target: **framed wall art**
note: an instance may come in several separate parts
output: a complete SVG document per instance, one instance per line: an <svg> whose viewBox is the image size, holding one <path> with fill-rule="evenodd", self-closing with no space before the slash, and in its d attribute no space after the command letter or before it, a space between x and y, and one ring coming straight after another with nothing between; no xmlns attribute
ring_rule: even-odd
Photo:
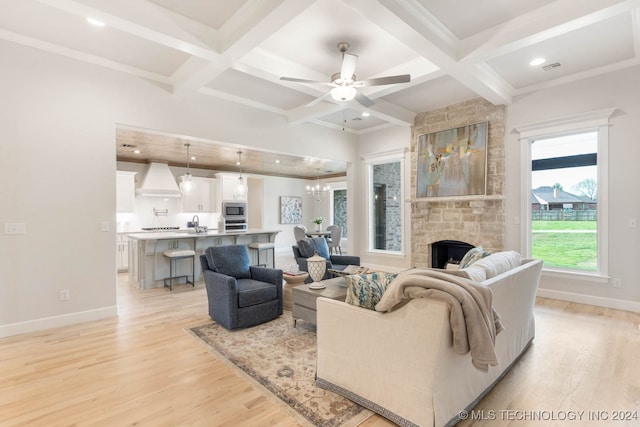
<svg viewBox="0 0 640 427"><path fill-rule="evenodd" d="M486 195L488 122L462 126L457 128L426 134L419 135L417 143L417 171L416 198Z"/></svg>
<svg viewBox="0 0 640 427"><path fill-rule="evenodd" d="M280 196L280 224L297 224L302 223L302 197Z"/></svg>

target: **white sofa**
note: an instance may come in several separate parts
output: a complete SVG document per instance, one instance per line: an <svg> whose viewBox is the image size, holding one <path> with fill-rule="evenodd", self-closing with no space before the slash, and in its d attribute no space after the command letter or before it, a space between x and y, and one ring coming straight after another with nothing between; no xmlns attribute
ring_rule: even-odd
<svg viewBox="0 0 640 427"><path fill-rule="evenodd" d="M382 313L330 299L318 298L317 306L317 384L321 387L337 392L402 426L447 426L456 424L461 410L471 410L479 401L501 378L528 347L534 338L535 328L533 309L543 261L524 259L519 266L480 283L491 288L493 293L493 306L500 315L505 330L496 336L495 350L500 364L484 372L473 366L469 353L462 355L453 351L448 309L444 302L423 298L413 299L395 311Z"/></svg>

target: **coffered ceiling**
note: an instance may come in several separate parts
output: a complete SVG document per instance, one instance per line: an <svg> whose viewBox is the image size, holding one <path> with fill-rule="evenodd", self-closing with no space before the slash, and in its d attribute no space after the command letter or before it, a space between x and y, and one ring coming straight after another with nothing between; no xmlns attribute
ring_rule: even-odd
<svg viewBox="0 0 640 427"><path fill-rule="evenodd" d="M160 83L173 92L225 100L286 117L292 125L308 122L361 135L390 126L411 126L415 114L480 96L495 104L510 104L514 97L545 88L639 64L640 41L640 0L169 0L0 0L0 38ZM411 74L411 83L359 88L360 92L375 102L369 109L354 101L343 103L328 97L310 107L306 104L327 93L330 87L279 80L283 76L329 82L332 74L340 71L341 55L335 46L340 42L349 42L349 52L359 55L355 73L359 80L398 74ZM104 22L103 28L88 24L86 16ZM538 56L547 59L542 65L530 66L529 62Z"/></svg>

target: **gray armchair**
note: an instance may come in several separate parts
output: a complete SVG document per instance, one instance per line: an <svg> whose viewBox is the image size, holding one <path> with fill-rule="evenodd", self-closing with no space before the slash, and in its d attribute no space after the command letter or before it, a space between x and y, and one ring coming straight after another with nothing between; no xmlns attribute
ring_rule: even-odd
<svg viewBox="0 0 640 427"><path fill-rule="evenodd" d="M326 271L323 280L334 277L328 270L331 269L342 270L349 265L360 265L360 257L356 256L342 255L330 255L327 243L325 237L317 237L315 238L306 238L299 241L297 245L292 246L293 253L297 263L301 271L308 271L307 258L311 257L316 250L320 256L326 259ZM310 277L305 280L305 283L311 283L312 279Z"/></svg>
<svg viewBox="0 0 640 427"><path fill-rule="evenodd" d="M209 247L200 258L207 293L210 317L229 330L254 326L274 319L283 314L283 270L254 266L250 266L248 247L237 245L223 246Z"/></svg>

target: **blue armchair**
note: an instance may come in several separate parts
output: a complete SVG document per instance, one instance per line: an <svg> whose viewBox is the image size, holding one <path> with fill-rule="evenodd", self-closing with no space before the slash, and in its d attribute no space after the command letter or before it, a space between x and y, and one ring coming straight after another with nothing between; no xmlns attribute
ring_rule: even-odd
<svg viewBox="0 0 640 427"><path fill-rule="evenodd" d="M312 257L317 250L318 255L326 259L326 271L323 280L334 277L328 270L331 269L342 270L349 265L360 265L360 257L356 256L340 255L330 255L328 245L324 237L317 237L315 238L306 238L298 241L298 245L292 246L293 253L297 263L301 271L308 271L307 258ZM311 283L312 279L310 277L305 280L305 283Z"/></svg>
<svg viewBox="0 0 640 427"><path fill-rule="evenodd" d="M246 246L231 245L225 246L208 247L200 259L207 293L210 317L229 330L254 326L274 319L283 314L283 270L254 266L250 266L249 254Z"/></svg>

